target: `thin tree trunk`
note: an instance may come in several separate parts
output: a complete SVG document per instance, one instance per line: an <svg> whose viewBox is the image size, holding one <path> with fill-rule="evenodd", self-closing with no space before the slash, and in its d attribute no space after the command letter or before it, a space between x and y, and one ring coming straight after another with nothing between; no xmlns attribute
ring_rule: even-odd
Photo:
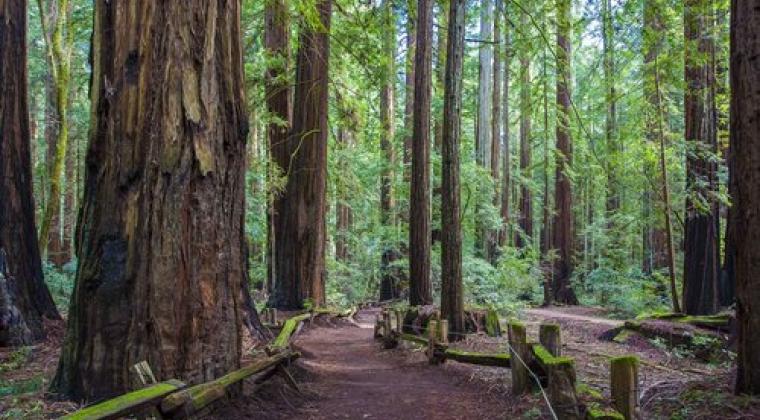
<svg viewBox="0 0 760 420"><path fill-rule="evenodd" d="M533 200L532 191L529 184L532 178L531 113L531 62L527 44L528 41L524 39L520 49L520 179L520 212L519 216L520 232L516 233L515 244L520 248L530 247L533 241ZM520 20L520 27L526 32L529 27L526 13L522 12Z"/></svg>
<svg viewBox="0 0 760 420"><path fill-rule="evenodd" d="M505 46L504 59L503 92L503 127L502 140L503 144L501 198L501 202L500 213L502 221L502 226L499 236L499 246L502 247L509 245L510 233L510 217L511 181L510 177L511 173L510 127L509 87L510 81L510 67L512 56L512 49L510 36L509 25L505 25L504 30L504 42ZM503 13L507 16L508 3L503 4Z"/></svg>
<svg viewBox="0 0 760 420"><path fill-rule="evenodd" d="M447 57L447 36L449 5L449 0L437 0L439 7L439 11L437 23L437 56L435 74L435 90L437 94L443 95L445 83L445 69ZM436 151L440 151L441 147L443 131L442 122L443 111L434 117L434 145Z"/></svg>
<svg viewBox="0 0 760 420"><path fill-rule="evenodd" d="M644 47L644 94L646 102L645 125L646 139L652 147L656 147L658 136L657 127L658 113L660 108L659 99L659 93L655 91L655 62L658 58L662 48L663 34L665 27L660 0L646 0L643 7L644 21L643 43ZM643 192L643 218L644 222L643 237L643 259L642 268L645 273L650 274L660 269L668 266L668 259L666 233L659 223L656 202L657 194L652 193L651 187L647 186ZM657 183L662 183L657 174L657 165L647 162L645 169L647 178Z"/></svg>
<svg viewBox="0 0 760 420"><path fill-rule="evenodd" d="M573 164L573 149L570 123L571 101L572 59L571 61L572 5L571 0L556 0L557 18L557 111L556 136L555 199L555 208L552 235L552 248L557 250L557 258L554 262L552 292L555 301L567 304L579 304L570 282L574 265L574 248L573 203L572 182L569 175Z"/></svg>
<svg viewBox="0 0 760 420"><path fill-rule="evenodd" d="M684 102L685 138L687 145L686 173L687 189L684 248L684 261L683 306L687 314L709 314L718 310L718 283L720 266L719 251L719 224L718 203L713 197L717 190L717 166L710 157L717 152L717 114L714 92L715 74L714 61L715 47L712 38L713 9L709 0L687 0L684 6L684 38L687 46L685 56L685 73L686 89Z"/></svg>
<svg viewBox="0 0 760 420"><path fill-rule="evenodd" d="M322 27L312 27L305 18L302 23L296 71L296 89L294 98L293 127L287 141L286 149L291 161L287 174L283 210L279 216L277 232L281 233L276 242L276 260L277 284L275 288L275 306L281 309L301 309L309 301L317 307L325 304L326 189L328 124L327 118L328 104L328 77L329 35L332 7L332 0L319 0L315 7Z"/></svg>
<svg viewBox="0 0 760 420"><path fill-rule="evenodd" d="M417 14L415 0L407 0L407 20L405 74L405 95L404 128L403 157L405 181L410 179L410 170L412 157L413 127L415 105L416 55L417 29Z"/></svg>
<svg viewBox="0 0 760 420"><path fill-rule="evenodd" d="M415 59L415 94L412 154L412 174L411 183L409 240L410 256L410 306L432 304L432 285L430 275L430 250L431 242L430 219L430 122L432 49L431 44L432 20L432 0L418 0L417 14L418 20Z"/></svg>
<svg viewBox="0 0 760 420"><path fill-rule="evenodd" d="M154 2L141 3L127 13L117 2L95 2L92 71L92 125L83 204L78 231L79 267L71 303L65 341L52 390L75 400L96 400L124 393L130 388L130 367L145 359L159 378L180 378L192 384L212 379L240 366L242 326L250 321L260 328L247 291L245 232L245 152L248 123L244 97L239 2L219 3L198 1L172 2L156 8Z"/></svg>
<svg viewBox="0 0 760 420"><path fill-rule="evenodd" d="M381 204L382 222L384 226L391 226L395 224L393 191L393 169L395 162L395 155L393 145L395 134L394 112L395 102L395 56L396 52L395 25L395 19L392 0L386 0L383 7L384 19L384 26L383 49L387 63L383 77L383 85L381 90L380 109L382 126L381 147L384 159L381 180Z"/></svg>
<svg viewBox="0 0 760 420"><path fill-rule="evenodd" d="M607 192L606 209L608 221L608 229L613 230L614 226L613 220L620 207L620 188L617 173L617 161L620 147L617 130L617 96L615 83L616 71L614 49L614 20L611 0L602 0L602 16L604 68L606 115L605 136L607 157L605 161L607 178ZM612 232L610 238L614 238L616 234ZM618 242L612 239L613 244Z"/></svg>
<svg viewBox="0 0 760 420"><path fill-rule="evenodd" d="M44 317L60 319L57 311L43 278L35 225L35 213L31 164L28 97L27 48L27 2L23 0L7 0L0 3L0 198L0 292L0 346L28 345L45 337L42 321Z"/></svg>
<svg viewBox="0 0 760 420"><path fill-rule="evenodd" d="M494 4L493 21L493 38L494 42L493 47L494 51L493 56L493 81L492 114L491 119L492 125L491 134L492 132L490 159L491 176L494 184L494 190L493 203L496 208L500 205L500 170L499 166L501 158L501 131L502 127L501 108L502 69L501 32L501 26L502 18L501 11L503 7L502 0L495 0ZM487 233L487 255L488 259L492 264L496 264L497 260L499 230L495 231L490 229Z"/></svg>
<svg viewBox="0 0 760 420"><path fill-rule="evenodd" d="M492 90L493 86L493 47L491 39L493 35L493 17L492 0L484 0L479 3L480 11L480 28L479 59L478 104L476 126L476 161L479 166L490 172L492 145L492 126L493 108L492 104L493 96ZM476 224L477 237L476 246L482 257L489 259L489 231L482 218L477 218ZM477 207L481 207L482 203L477 203Z"/></svg>
<svg viewBox="0 0 760 420"><path fill-rule="evenodd" d="M462 78L465 29L465 0L451 0L448 35L448 49L446 65L442 152L442 231L441 252L442 286L441 304L442 314L449 322L449 330L457 338L465 332L462 278L462 239L460 207L459 150L461 131L461 112Z"/></svg>
<svg viewBox="0 0 760 420"><path fill-rule="evenodd" d="M757 58L760 54L760 10L755 0L731 0L731 58L730 69L732 98L731 103L731 141L736 179L733 216L737 227L741 226L742 235L735 236L737 293L738 339L738 361L736 393L760 394L760 337L757 333L757 327L760 323L760 275L760 246L760 172L757 168L760 162L760 85L760 74L757 70Z"/></svg>

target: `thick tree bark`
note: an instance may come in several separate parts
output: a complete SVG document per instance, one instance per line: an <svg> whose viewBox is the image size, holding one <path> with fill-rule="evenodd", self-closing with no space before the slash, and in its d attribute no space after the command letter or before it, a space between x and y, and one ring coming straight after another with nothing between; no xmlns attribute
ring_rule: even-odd
<svg viewBox="0 0 760 420"><path fill-rule="evenodd" d="M687 191L684 248L684 275L683 304L686 314L708 314L716 312L718 307L718 283L720 266L719 251L719 224L718 203L713 196L717 191L717 166L709 156L717 153L717 135L715 93L714 41L711 36L714 11L709 0L687 0L684 7L685 67L686 90L684 99L685 137L688 146L686 164Z"/></svg>
<svg viewBox="0 0 760 420"><path fill-rule="evenodd" d="M321 0L316 3L316 10L320 20L320 27L312 27L305 19L302 23L296 71L296 88L294 100L293 128L287 140L286 150L291 162L288 170L282 211L279 215L277 232L281 233L276 243L275 269L277 274L274 303L279 309L302 309L307 300L317 307L325 304L326 184L327 171L328 109L328 77L329 35L332 7L332 0Z"/></svg>
<svg viewBox="0 0 760 420"><path fill-rule="evenodd" d="M524 44L520 50L520 176L522 180L520 184L519 223L520 231L516 233L515 241L516 247L523 248L531 246L533 233L533 195L528 181L532 178L531 113L531 62L528 47ZM521 13L520 26L525 32L529 27L528 20L525 12ZM525 38L524 43L528 42Z"/></svg>
<svg viewBox="0 0 760 420"><path fill-rule="evenodd" d="M442 316L448 319L450 333L461 334L465 332L462 278L462 236L460 214L460 174L459 151L461 132L461 113L462 79L465 29L465 0L451 0L448 31L448 45L445 82L442 150L442 230L441 253L442 285L441 304Z"/></svg>
<svg viewBox="0 0 760 420"><path fill-rule="evenodd" d="M437 36L436 53L437 57L435 71L435 90L442 98L445 87L445 69L447 57L447 39L448 17L450 3L449 0L437 0L438 8L438 15L436 24L437 28ZM434 144L435 150L440 152L443 134L443 126L442 122L443 116L443 110L434 116Z"/></svg>
<svg viewBox="0 0 760 420"><path fill-rule="evenodd" d="M417 34L415 58L415 75L412 162L409 233L410 263L410 305L432 305L432 285L430 275L430 252L431 242L430 219L430 116L432 71L432 48L431 43L432 21L432 0L418 0L417 15Z"/></svg>
<svg viewBox="0 0 760 420"><path fill-rule="evenodd" d="M271 66L265 70L265 95L267 103L267 109L271 119L267 128L269 160L268 179L271 188L273 184L279 185L279 178L286 175L290 169L290 155L287 148L287 140L292 124L291 88L288 77L290 56L290 30L287 0L268 0L265 11L264 48L271 58ZM271 202L268 207L268 232L267 290L271 292L275 289L278 277L275 261L277 244L281 233L277 230L280 225L279 218L283 211L284 201L281 191L275 191Z"/></svg>
<svg viewBox="0 0 760 420"><path fill-rule="evenodd" d="M735 236L737 293L737 312L739 324L737 383L736 393L760 394L760 337L757 333L760 317L760 251L760 174L757 167L760 163L760 73L757 66L757 58L760 54L760 11L757 0L731 0L731 58L730 67L731 89L731 145L734 156L736 182L733 217L737 227L741 226L742 235Z"/></svg>
<svg viewBox="0 0 760 420"><path fill-rule="evenodd" d="M569 174L572 167L573 151L570 124L571 102L571 45L570 36L572 32L571 0L556 0L557 18L557 109L556 140L555 207L553 226L553 248L557 250L558 256L554 263L554 269L552 289L554 301L568 304L578 304L578 300L571 286L570 281L573 269L574 260L574 236L572 207L573 203L572 184Z"/></svg>
<svg viewBox="0 0 760 420"><path fill-rule="evenodd" d="M663 34L665 27L660 0L646 0L643 7L644 23L643 43L644 55L644 96L646 101L645 118L645 130L648 143L654 149L657 145L658 136L657 127L657 120L660 107L659 94L655 88L658 68L654 65L658 60L664 39ZM645 273L650 274L668 266L668 258L666 233L659 220L657 209L657 194L653 193L651 186L645 186L643 193L643 257L642 268ZM658 184L662 182L658 174L656 162L646 162L645 170L647 178Z"/></svg>
<svg viewBox="0 0 760 420"><path fill-rule="evenodd" d="M0 346L17 345L27 345L44 337L43 317L60 319L43 278L35 221L35 212L31 164L27 82L27 2L23 0L5 0L0 3L0 198L0 281Z"/></svg>
<svg viewBox="0 0 760 420"><path fill-rule="evenodd" d="M130 367L145 359L159 378L177 378L192 384L212 379L239 367L243 323L258 321L254 311L251 318L246 318L246 256L244 226L245 152L248 123L245 108L240 30L239 2L218 3L195 0L158 5L152 2L128 5L116 2L95 2L92 68L92 125L84 197L78 232L79 265L60 362L52 385L53 391L77 400L97 400L126 392L130 386Z"/></svg>

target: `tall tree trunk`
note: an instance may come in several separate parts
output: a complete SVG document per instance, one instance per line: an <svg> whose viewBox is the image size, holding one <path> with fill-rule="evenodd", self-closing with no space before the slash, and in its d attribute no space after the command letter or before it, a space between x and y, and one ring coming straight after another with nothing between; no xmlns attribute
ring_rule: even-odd
<svg viewBox="0 0 760 420"><path fill-rule="evenodd" d="M659 0L646 0L643 7L644 23L643 43L644 55L644 94L646 102L645 115L645 130L648 143L653 148L657 146L658 132L657 118L660 109L659 94L655 89L655 77L657 77L655 63L658 59L662 48L664 36L663 32L665 28L662 6ZM647 186L643 192L643 212L642 216L644 221L643 236L643 259L642 268L645 273L650 274L668 265L666 232L661 226L657 216L657 194L653 193L651 187ZM645 162L646 177L656 184L663 182L659 179L656 163L652 162Z"/></svg>
<svg viewBox="0 0 760 420"><path fill-rule="evenodd" d="M760 10L756 0L731 0L731 59L730 66L731 88L731 143L736 180L733 215L736 227L741 226L742 234L735 237L737 296L737 311L739 328L737 381L736 393L760 394L760 337L757 333L757 327L760 323L760 275L760 248L758 244L760 240L760 172L758 168L760 161L760 74L757 69L757 58L760 54Z"/></svg>
<svg viewBox="0 0 760 420"><path fill-rule="evenodd" d="M45 337L42 321L44 317L55 319L60 318L43 278L35 225L35 212L31 163L28 100L27 47L27 2L23 0L6 0L0 3L0 198L0 292L0 346L27 345Z"/></svg>
<svg viewBox="0 0 760 420"><path fill-rule="evenodd" d="M415 103L416 58L417 26L417 8L414 0L407 0L406 50L405 67L405 93L404 126L403 157L405 181L409 179L412 156L413 130Z"/></svg>
<svg viewBox="0 0 760 420"><path fill-rule="evenodd" d="M325 304L326 181L327 171L328 109L328 77L329 35L332 7L332 0L319 0L315 7L320 20L320 27L312 27L304 17L302 23L296 71L296 88L294 100L293 127L287 141L287 153L291 160L283 199L284 203L282 212L278 217L277 232L281 233L276 243L276 262L277 284L275 288L275 306L281 309L301 309L307 300L317 307Z"/></svg>
<svg viewBox="0 0 760 420"><path fill-rule="evenodd" d="M42 256L47 253L47 247L50 236L54 235L56 250L57 254L62 251L60 208L62 184L64 176L64 169L67 152L69 132L68 121L68 104L70 84L71 51L73 43L73 31L68 19L69 9L69 0L57 0L57 11L52 35L48 37L48 25L51 20L41 0L37 0L49 65L55 98L52 102L55 106L55 117L59 123L55 126L56 136L55 143L50 145L48 169L49 177L49 186L46 205L41 224L39 235L39 244Z"/></svg>
<svg viewBox="0 0 760 420"><path fill-rule="evenodd" d="M240 30L240 11L238 2L220 3L196 1L170 3L158 8L149 1L127 11L117 2L95 2L92 68L92 126L83 204L78 231L79 265L60 364L52 385L54 391L76 400L95 400L123 393L129 388L130 367L145 359L159 378L180 378L192 384L215 378L239 366L243 322L259 323L256 315L246 321L245 306L251 304L246 282L245 205L245 147L248 123L245 108Z"/></svg>
<svg viewBox="0 0 760 420"><path fill-rule="evenodd" d="M442 98L445 87L445 69L447 58L447 36L449 5L449 0L437 0L439 10L436 24L437 28L437 57L435 71L435 90ZM434 146L436 151L440 152L443 134L443 125L442 123L443 111L434 116Z"/></svg>
<svg viewBox="0 0 760 420"><path fill-rule="evenodd" d="M430 124L432 48L431 43L432 21L432 0L418 0L417 14L418 20L415 58L414 113L412 156L412 174L411 183L409 240L410 256L410 306L432 304L432 285L430 275L430 252L431 242L430 219Z"/></svg>
<svg viewBox="0 0 760 420"><path fill-rule="evenodd" d="M516 233L515 243L517 247L522 248L531 246L533 233L533 198L530 184L532 177L531 116L531 76L530 72L531 62L529 52L529 42L527 38L527 34L523 33L524 39L520 46L520 179L520 195L519 218L520 232ZM521 12L520 26L524 32L529 30L528 20L525 12Z"/></svg>
<svg viewBox="0 0 760 420"><path fill-rule="evenodd" d="M495 0L494 4L493 21L493 47L494 51L493 56L493 79L492 112L491 119L492 127L491 132L492 136L490 144L491 149L490 154L490 166L494 187L493 205L498 208L500 204L500 187L501 133L502 126L501 109L502 68L501 33L501 27L502 17L501 12L503 7L502 0ZM489 230L487 233L487 255L488 259L492 264L496 264L498 249L498 240L499 231Z"/></svg>
<svg viewBox="0 0 760 420"><path fill-rule="evenodd" d="M480 25L479 62L478 105L476 127L476 161L479 166L490 172L492 145L492 126L493 108L492 104L493 96L492 90L493 86L493 48L492 44L493 26L493 17L492 0L482 0L480 4ZM489 231L482 218L477 218L477 235L476 246L483 258L489 258ZM479 202L478 207L483 206Z"/></svg>
<svg viewBox="0 0 760 420"><path fill-rule="evenodd" d="M280 190L274 189L274 185L281 185L280 179L290 171L290 155L287 147L288 135L292 125L292 111L290 83L288 79L290 55L290 30L287 0L267 0L265 18L264 49L272 58L265 74L265 93L267 109L271 119L267 127L268 147L269 156L268 165L268 187L273 198L268 199L267 290L271 293L276 287L278 276L275 265L277 245L281 233L277 230L280 226L279 219L285 203Z"/></svg>
<svg viewBox="0 0 760 420"><path fill-rule="evenodd" d="M573 205L572 183L569 175L573 161L573 151L570 125L572 68L571 63L571 41L572 25L571 0L556 0L557 18L557 88L556 157L555 180L555 209L554 213L552 247L557 250L557 258L554 262L552 292L555 301L567 304L579 304L570 282L574 264L574 248Z"/></svg>
<svg viewBox="0 0 760 420"><path fill-rule="evenodd" d="M509 245L510 229L511 175L510 125L509 89L510 79L510 67L512 56L512 48L509 28L509 24L504 26L504 47L505 45L504 58L503 91L503 127L502 140L503 144L502 157L501 201L500 212L502 223L499 235L499 246L502 247ZM503 4L503 13L507 17L508 5L508 1Z"/></svg>
<svg viewBox="0 0 760 420"><path fill-rule="evenodd" d="M708 314L716 312L718 307L718 283L720 266L719 255L719 224L718 203L713 197L717 191L717 166L712 158L717 152L717 114L714 92L715 75L714 60L715 48L712 36L713 9L710 0L687 0L684 9L684 35L686 44L685 63L686 90L684 99L685 137L688 146L686 164L687 191L684 248L684 275L683 304L686 314Z"/></svg>
<svg viewBox="0 0 760 420"><path fill-rule="evenodd" d="M335 256L336 260L346 263L350 259L349 240L350 229L353 224L353 210L349 203L351 193L350 189L342 177L338 177L335 188L336 196L336 222L335 245ZM355 142L353 128L357 126L358 124L354 111L346 104L341 95L337 92L336 101L341 117L336 140L337 146L342 150L341 157L338 164L340 168L341 173L346 173L350 170L346 157L350 155L350 151L353 147Z"/></svg>
<svg viewBox="0 0 760 420"><path fill-rule="evenodd" d="M393 190L393 169L395 162L395 155L393 145L395 134L394 112L395 106L395 65L396 43L395 18L392 0L386 0L383 6L384 20L384 28L383 47L386 63L385 71L383 75L383 85L381 89L380 108L382 128L381 145L384 159L381 180L381 212L383 226L391 226L395 224Z"/></svg>
<svg viewBox="0 0 760 420"><path fill-rule="evenodd" d="M611 0L602 0L603 60L606 110L605 125L606 158L607 190L606 210L608 221L608 229L613 230L615 226L612 221L620 207L620 189L617 171L617 161L620 147L617 129L617 96L615 83L616 73L614 50L614 20ZM615 237L616 233L610 232L611 238ZM613 244L618 242L612 238Z"/></svg>
<svg viewBox="0 0 760 420"><path fill-rule="evenodd" d="M543 183L542 206L542 222L540 238L540 248L541 254L545 259L551 246L551 239L552 223L550 219L549 169L549 128L548 105L549 78L547 69L548 63L547 46L544 44L542 62L543 74L542 81L543 111L543 162L542 173ZM543 24L547 24L545 19Z"/></svg>
<svg viewBox="0 0 760 420"><path fill-rule="evenodd" d="M441 253L442 283L441 306L442 314L449 322L449 331L459 338L465 332L463 302L462 273L462 236L460 214L460 179L459 149L461 133L461 113L462 79L465 29L465 0L451 0L448 33L448 49L446 65L442 152L442 230Z"/></svg>

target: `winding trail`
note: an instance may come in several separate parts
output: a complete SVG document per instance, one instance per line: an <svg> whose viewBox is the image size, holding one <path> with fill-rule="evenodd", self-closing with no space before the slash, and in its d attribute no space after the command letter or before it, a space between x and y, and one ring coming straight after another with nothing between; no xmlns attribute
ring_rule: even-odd
<svg viewBox="0 0 760 420"><path fill-rule="evenodd" d="M535 316L546 319L563 319L608 326L611 327L619 327L624 325L624 321L594 316L584 315L566 312L554 307L550 307L546 308L531 308L524 311L526 314Z"/></svg>
<svg viewBox="0 0 760 420"><path fill-rule="evenodd" d="M504 418L504 399L485 390L481 384L471 381L464 366L453 363L442 366L430 366L423 354L410 349L382 350L380 344L373 339L372 324L377 311L367 310L357 313L357 325L344 324L337 327L312 327L296 338L295 347L304 354L300 362L309 373L305 386L316 396L301 407L293 418L306 419L491 419Z"/></svg>

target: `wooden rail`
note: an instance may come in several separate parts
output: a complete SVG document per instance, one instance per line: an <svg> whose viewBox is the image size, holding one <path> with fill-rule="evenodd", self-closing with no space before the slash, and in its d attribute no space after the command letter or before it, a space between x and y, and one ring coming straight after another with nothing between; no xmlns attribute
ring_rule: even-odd
<svg viewBox="0 0 760 420"><path fill-rule="evenodd" d="M561 334L559 325L546 323L539 325L539 343L528 343L525 325L515 321L508 322L509 353L487 353L469 352L448 348L446 320L430 319L427 329L427 338L412 334L400 333L399 310L385 310L377 319L375 329L377 338L383 340L386 348L400 340L407 341L427 348L427 356L431 363L443 363L447 360L454 360L463 363L508 368L512 370L512 389L515 394L528 393L533 387L534 379L539 379L539 385L545 388L546 396L554 413L561 420L589 419L594 420L628 420L637 418L638 359L633 355L613 359L610 365L612 394L613 398L612 405L605 401L594 391L595 401L581 401L590 394L588 386L578 386L574 359L561 355ZM396 317L396 329L391 321L391 315Z"/></svg>
<svg viewBox="0 0 760 420"><path fill-rule="evenodd" d="M174 379L146 387L82 409L62 417L67 420L110 420L141 413L152 408L158 408L162 415L169 418L184 418L193 416L214 402L227 397L232 387L247 378L258 375L262 381L277 373L282 374L290 384L295 386L295 382L284 369L283 365L298 358L300 354L289 349L290 341L302 322L316 315L333 314L338 317L353 316L354 309L336 315L333 311L320 310L295 316L286 320L281 331L268 348L268 356L254 361L242 368L229 373L215 380L190 387L178 380Z"/></svg>

